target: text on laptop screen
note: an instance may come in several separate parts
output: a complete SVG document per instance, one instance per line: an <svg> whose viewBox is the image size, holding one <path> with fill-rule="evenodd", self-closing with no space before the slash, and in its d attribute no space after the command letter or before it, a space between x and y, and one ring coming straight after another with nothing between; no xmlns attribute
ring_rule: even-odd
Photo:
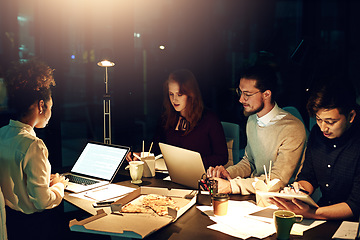
<svg viewBox="0 0 360 240"><path fill-rule="evenodd" d="M71 171L77 173L88 175L107 180L111 180L114 173L117 169L119 165L127 151L126 149L112 146L94 144L92 143L88 143L77 161L73 167Z"/></svg>

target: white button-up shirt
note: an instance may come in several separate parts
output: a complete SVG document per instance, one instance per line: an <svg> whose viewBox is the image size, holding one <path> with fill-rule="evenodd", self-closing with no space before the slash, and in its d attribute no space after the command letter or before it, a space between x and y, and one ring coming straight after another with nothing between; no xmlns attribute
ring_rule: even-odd
<svg viewBox="0 0 360 240"><path fill-rule="evenodd" d="M256 117L258 126L263 127L269 126L273 124L274 124L281 119L286 116L286 114L282 109L278 107L277 103L275 103L275 105L272 110L263 116L259 118L256 114Z"/></svg>
<svg viewBox="0 0 360 240"><path fill-rule="evenodd" d="M29 125L16 121L10 120L10 123L0 129L0 185L7 205L13 209L19 211L29 214L46 209L52 208L60 204L64 195L64 184L58 183L49 187L51 171L51 166L48 160L48 151L45 145L41 139L37 138L34 129Z"/></svg>

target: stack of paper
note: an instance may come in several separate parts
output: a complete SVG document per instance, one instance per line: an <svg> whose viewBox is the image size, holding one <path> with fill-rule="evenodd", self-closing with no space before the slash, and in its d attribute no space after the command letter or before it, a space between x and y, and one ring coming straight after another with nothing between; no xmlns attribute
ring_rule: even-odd
<svg viewBox="0 0 360 240"><path fill-rule="evenodd" d="M123 186L116 184L109 184L109 185L85 192L84 196L93 199L97 201L102 201L111 199L119 197L134 191L134 188Z"/></svg>
<svg viewBox="0 0 360 240"><path fill-rule="evenodd" d="M225 216L214 216L212 206L198 206L198 209L202 211L208 215L210 219L218 223L208 227L208 228L225 233L232 236L244 239L251 237L264 238L271 235L276 231L274 225L269 221L260 221L253 218L247 216L252 213L264 209L259 207L254 204L247 201L235 201L229 200L228 210L228 214ZM255 229L254 226L258 226Z"/></svg>
<svg viewBox="0 0 360 240"><path fill-rule="evenodd" d="M276 232L275 226L273 222L272 213L277 209L275 205L272 205L266 208L260 207L248 201L235 201L229 200L228 213L226 216L214 216L212 206L198 206L197 208L209 216L216 224L208 226L208 228L236 237L244 239L252 237L260 238L261 239L270 236ZM318 221L305 219L302 223L298 223L294 224L292 229L291 234L296 235L301 235L307 230L325 222L326 221Z"/></svg>

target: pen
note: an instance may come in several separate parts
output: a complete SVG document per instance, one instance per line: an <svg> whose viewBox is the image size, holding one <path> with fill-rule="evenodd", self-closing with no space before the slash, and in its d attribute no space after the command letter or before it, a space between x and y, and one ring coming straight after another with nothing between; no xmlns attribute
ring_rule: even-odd
<svg viewBox="0 0 360 240"><path fill-rule="evenodd" d="M109 188L107 187L103 188L97 189L90 191L92 192L96 192L104 190L107 190Z"/></svg>
<svg viewBox="0 0 360 240"><path fill-rule="evenodd" d="M298 190L301 192L306 193L304 194L309 194L309 192L303 189L299 188ZM295 190L294 186L292 184L288 184L288 188L289 186L290 188Z"/></svg>
<svg viewBox="0 0 360 240"><path fill-rule="evenodd" d="M110 204L115 202L113 201L99 201L101 202L96 202L97 205L105 205Z"/></svg>
<svg viewBox="0 0 360 240"><path fill-rule="evenodd" d="M131 145L130 150L130 156L133 156L134 151L133 153L133 147Z"/></svg>

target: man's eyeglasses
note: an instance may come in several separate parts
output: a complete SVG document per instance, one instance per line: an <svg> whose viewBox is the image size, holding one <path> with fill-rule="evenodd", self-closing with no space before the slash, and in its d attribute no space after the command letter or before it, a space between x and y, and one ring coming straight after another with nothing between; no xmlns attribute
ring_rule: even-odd
<svg viewBox="0 0 360 240"><path fill-rule="evenodd" d="M260 90L256 92L251 94L242 92L239 88L236 88L236 92L239 97L241 97L242 94L244 98L244 100L247 100L252 96L262 91L260 91Z"/></svg>

